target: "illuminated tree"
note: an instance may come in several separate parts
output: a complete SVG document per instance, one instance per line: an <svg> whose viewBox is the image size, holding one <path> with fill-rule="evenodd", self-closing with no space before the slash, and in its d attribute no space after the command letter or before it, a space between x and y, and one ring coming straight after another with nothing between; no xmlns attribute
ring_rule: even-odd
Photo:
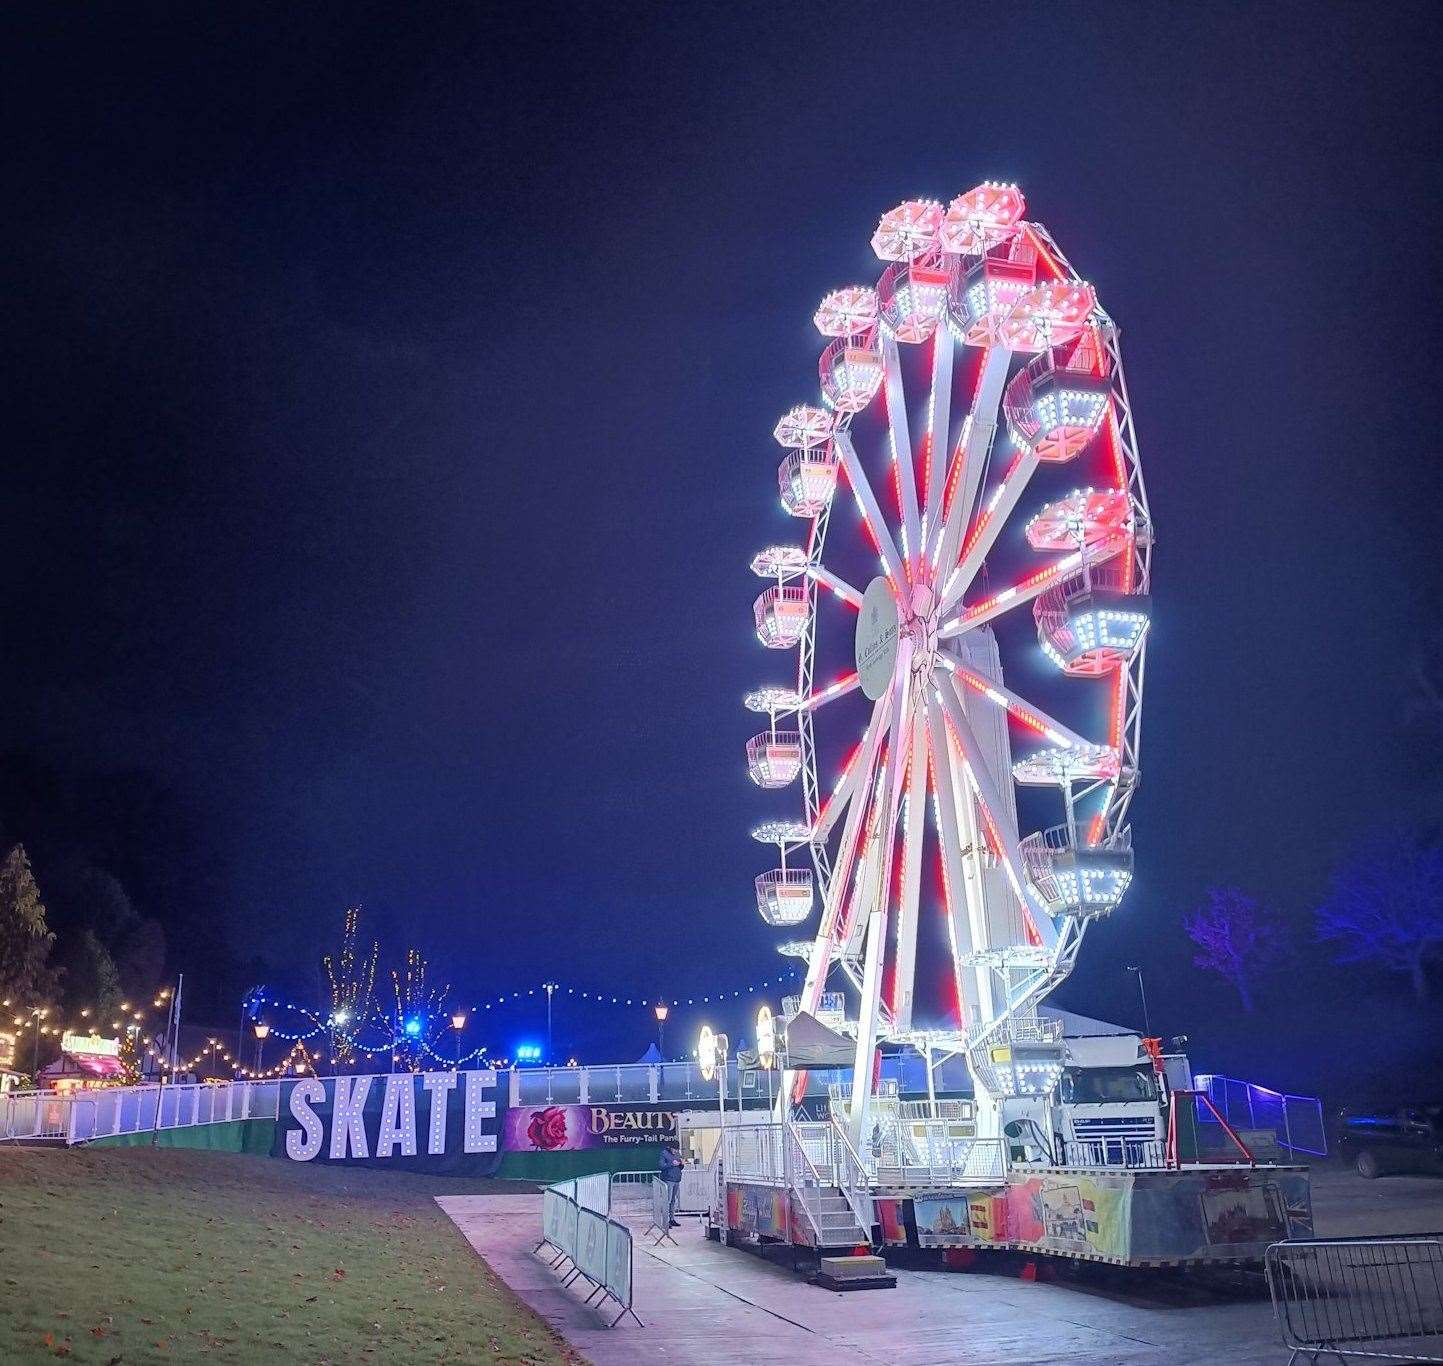
<svg viewBox="0 0 1443 1366"><path fill-rule="evenodd" d="M359 906L346 910L341 948L335 959L326 954L323 961L329 984L334 1060L348 1064L354 1056L350 1038L372 1011L378 954L378 945L373 941L368 956L362 960L357 953Z"/></svg>
<svg viewBox="0 0 1443 1366"><path fill-rule="evenodd" d="M1184 919L1185 931L1199 948L1194 960L1195 966L1217 973L1237 990L1243 1009L1250 1012L1254 1009L1253 988L1257 977L1277 962L1282 953L1282 939L1274 916L1237 888L1210 888L1206 904Z"/></svg>
<svg viewBox="0 0 1443 1366"><path fill-rule="evenodd" d="M1334 873L1326 901L1315 911L1319 938L1337 943L1339 963L1374 963L1408 976L1417 1001L1428 999L1428 966L1443 957L1443 847L1403 827L1389 827L1358 848Z"/></svg>
<svg viewBox="0 0 1443 1366"><path fill-rule="evenodd" d="M424 1070L426 1046L442 1026L444 1016L443 1003L449 991L449 984L434 989L427 986L427 963L418 950L414 948L407 951L404 974L392 970L395 1010L391 1024L395 1031L395 1048L398 1064L412 1071Z"/></svg>

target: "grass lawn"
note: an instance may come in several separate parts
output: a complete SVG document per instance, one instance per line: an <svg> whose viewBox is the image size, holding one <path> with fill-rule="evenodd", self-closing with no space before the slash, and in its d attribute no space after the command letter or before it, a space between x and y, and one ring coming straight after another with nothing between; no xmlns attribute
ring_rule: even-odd
<svg viewBox="0 0 1443 1366"><path fill-rule="evenodd" d="M146 1148L90 1149L0 1147L0 1361L35 1362L62 1358L107 1364L204 1358L237 1362L562 1362L578 1360L555 1334L504 1286L433 1203L433 1194L472 1194L505 1184L300 1164L226 1153Z"/></svg>

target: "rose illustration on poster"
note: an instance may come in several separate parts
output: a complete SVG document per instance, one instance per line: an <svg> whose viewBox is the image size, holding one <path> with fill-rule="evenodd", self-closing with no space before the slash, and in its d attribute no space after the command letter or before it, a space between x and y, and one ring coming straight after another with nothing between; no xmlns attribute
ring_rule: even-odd
<svg viewBox="0 0 1443 1366"><path fill-rule="evenodd" d="M566 1108L558 1106L550 1106L532 1112L527 1128L527 1137L532 1148L542 1151L552 1151L567 1147Z"/></svg>
<svg viewBox="0 0 1443 1366"><path fill-rule="evenodd" d="M521 1153L551 1153L611 1147L638 1147L658 1144L676 1131L676 1111L656 1107L619 1105L541 1104L508 1108L503 1121L503 1151Z"/></svg>

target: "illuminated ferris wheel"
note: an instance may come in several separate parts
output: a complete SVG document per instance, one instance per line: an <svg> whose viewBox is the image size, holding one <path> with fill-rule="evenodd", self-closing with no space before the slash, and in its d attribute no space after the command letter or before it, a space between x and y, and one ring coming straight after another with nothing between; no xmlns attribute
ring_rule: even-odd
<svg viewBox="0 0 1443 1366"><path fill-rule="evenodd" d="M806 983L793 1007L816 1013L830 988L848 992L844 1027L858 1039L851 1115L865 1114L876 1042L896 1039L967 1056L981 1095L1006 1090L986 1060L1036 1026L1035 1005L1070 972L1088 923L1117 906L1133 876L1128 804L1136 785L1152 536L1115 325L1011 185L985 183L950 202L907 201L882 216L871 247L885 265L877 282L828 292L813 319L827 341L820 360L821 403L794 406L776 425L781 503L803 534L757 553L751 569L768 583L753 605L757 638L772 651L796 651L795 680L750 692L745 704L767 722L745 749L750 778L762 789L800 787L800 807L758 826L754 838L777 848L776 866L756 878L757 909L768 924L791 931L781 950L806 959Z"/></svg>

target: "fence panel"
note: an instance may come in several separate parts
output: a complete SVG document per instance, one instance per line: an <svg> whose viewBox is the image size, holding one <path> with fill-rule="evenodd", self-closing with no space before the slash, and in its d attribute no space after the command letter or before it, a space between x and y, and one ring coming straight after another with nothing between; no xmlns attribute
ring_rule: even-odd
<svg viewBox="0 0 1443 1366"><path fill-rule="evenodd" d="M1266 1253L1265 1270L1276 1316L1285 1345L1297 1352L1407 1360L1411 1362L1443 1362L1443 1236L1332 1240L1291 1240L1273 1245Z"/></svg>
<svg viewBox="0 0 1443 1366"><path fill-rule="evenodd" d="M577 1226L577 1250L574 1260L581 1273L595 1284L600 1285L605 1283L607 1252L606 1246L608 1218L603 1214L583 1208L579 1210Z"/></svg>
<svg viewBox="0 0 1443 1366"><path fill-rule="evenodd" d="M575 1184L575 1199L579 1206L584 1210L605 1215L610 1213L610 1174L604 1172L576 1178Z"/></svg>
<svg viewBox="0 0 1443 1366"><path fill-rule="evenodd" d="M607 1241L604 1283L607 1293L623 1309L617 1320L627 1312L633 1312L633 1236L629 1228L613 1220L607 1223Z"/></svg>

